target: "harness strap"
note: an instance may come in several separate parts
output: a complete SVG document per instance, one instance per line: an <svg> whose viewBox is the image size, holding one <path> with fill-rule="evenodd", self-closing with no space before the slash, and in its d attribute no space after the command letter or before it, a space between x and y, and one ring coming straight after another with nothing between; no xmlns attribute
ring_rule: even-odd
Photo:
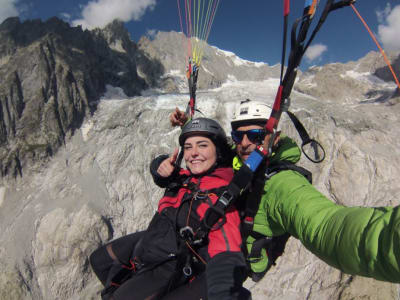
<svg viewBox="0 0 400 300"><path fill-rule="evenodd" d="M118 259L113 261L114 262L109 272L109 278L108 278L104 288L101 292L102 299L107 299L107 297L113 293L117 288L134 274L141 268L141 264L136 261L136 258L129 260L130 266L120 263ZM107 249L108 252L108 246Z"/></svg>
<svg viewBox="0 0 400 300"><path fill-rule="evenodd" d="M253 230L254 222L254 218L258 210L261 200L263 192L264 194L265 178L264 173L267 167L264 165L257 170L256 174L251 187L251 191L248 191L245 201L244 221L242 223L242 238L244 242Z"/></svg>
<svg viewBox="0 0 400 300"><path fill-rule="evenodd" d="M229 184L226 189L219 197L214 205L208 208L202 221L200 227L198 234L199 238L205 238L213 227L218 221L220 218L225 216L225 213L232 203L234 203L241 193L250 185L253 175L253 173L249 167L245 165L243 165L238 172L236 172L232 180Z"/></svg>
<svg viewBox="0 0 400 300"><path fill-rule="evenodd" d="M250 253L247 260L251 263L258 262L261 258L261 250L265 248L267 252L269 260L269 265L274 265L277 258L283 254L285 245L291 234L286 233L282 235L273 237L268 237L258 233L254 232L256 234L251 234L252 237L258 236L254 242Z"/></svg>
<svg viewBox="0 0 400 300"><path fill-rule="evenodd" d="M112 244L108 244L106 247L106 250L109 255L112 259L112 260L117 262L120 263L121 263L115 254L112 248Z"/></svg>
<svg viewBox="0 0 400 300"><path fill-rule="evenodd" d="M266 173L265 174L267 179L271 178L274 175L281 171L288 170L296 171L302 175L312 184L312 173L306 169L302 167L296 165L290 162L286 161L281 161L279 164L271 165L266 169Z"/></svg>
<svg viewBox="0 0 400 300"><path fill-rule="evenodd" d="M189 102L187 106L186 113L188 115L192 118L196 109L196 96L197 84L198 72L199 68L197 67L196 63L189 61L187 76L188 78L188 82L190 98Z"/></svg>
<svg viewBox="0 0 400 300"><path fill-rule="evenodd" d="M272 239L272 238L264 236L261 237L253 242L251 250L247 257L247 261L250 263L255 263L261 260L262 258L262 254L261 256L262 249L267 248L267 246L271 243Z"/></svg>
<svg viewBox="0 0 400 300"><path fill-rule="evenodd" d="M294 125L302 141L302 143L301 148L304 155L311 161L315 163L318 163L322 162L325 158L325 150L320 143L315 140L316 139L311 139L307 131L303 125L295 115L291 112L287 110L286 112ZM310 157L310 156L305 150L305 146L308 145L309 143L314 152L314 158Z"/></svg>

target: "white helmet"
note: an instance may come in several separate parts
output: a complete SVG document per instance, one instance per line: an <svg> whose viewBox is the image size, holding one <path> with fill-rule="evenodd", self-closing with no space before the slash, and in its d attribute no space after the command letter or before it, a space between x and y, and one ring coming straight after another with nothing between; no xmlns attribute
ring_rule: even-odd
<svg viewBox="0 0 400 300"><path fill-rule="evenodd" d="M254 101L247 99L239 103L241 104L237 106L234 112L232 117L231 122L232 129L236 128L244 124L251 124L253 123L258 125L262 124L261 126L265 125L271 114L272 110L270 106L265 103L257 101Z"/></svg>

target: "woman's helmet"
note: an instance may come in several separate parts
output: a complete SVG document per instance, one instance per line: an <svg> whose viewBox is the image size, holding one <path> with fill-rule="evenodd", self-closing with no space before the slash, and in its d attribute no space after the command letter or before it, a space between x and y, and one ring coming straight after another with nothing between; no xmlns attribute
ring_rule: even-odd
<svg viewBox="0 0 400 300"><path fill-rule="evenodd" d="M214 120L207 118L197 118L188 122L182 129L182 131L179 137L179 143L181 147L187 138L194 135L199 134L204 135L210 138L214 143L217 146L227 142L226 134L223 129L219 124L219 123Z"/></svg>

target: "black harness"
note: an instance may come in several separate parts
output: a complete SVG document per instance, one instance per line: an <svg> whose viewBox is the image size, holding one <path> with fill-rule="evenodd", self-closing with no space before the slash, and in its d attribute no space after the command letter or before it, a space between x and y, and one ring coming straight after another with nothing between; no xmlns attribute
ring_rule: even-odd
<svg viewBox="0 0 400 300"><path fill-rule="evenodd" d="M220 196L226 188L215 188L208 190L199 190L200 178L198 184L193 183L190 176L186 176L177 178L169 183L165 191L164 196L172 197L176 196L179 190L184 187L190 191L184 195L178 208L168 207L164 208L161 212L156 214L151 221L144 237L135 246L129 266L117 261L116 261L110 272L109 278L102 292L102 299L109 299L118 287L133 276L138 275L151 270L167 262L173 263L175 271L171 271L171 278L165 289L160 295L165 295L173 288L186 282L205 269L204 247L208 244L208 233L203 232L202 222L195 217L191 217L199 204L206 203L211 207L214 207L208 195L212 193ZM218 226L222 226L225 220L225 216L223 216L223 221L217 224L213 224L210 228L216 229ZM181 211L184 206L188 207L188 211Z"/></svg>
<svg viewBox="0 0 400 300"><path fill-rule="evenodd" d="M276 164L272 164L267 167L266 164L262 164L254 174L245 164L236 173L233 179L223 192L214 205L209 207L197 232L196 236L199 241L207 239L209 232L215 225L220 218L224 218L228 208L234 203L242 213L242 225L241 229L243 244L243 250L247 257L249 274L255 282L260 280L283 252L287 241L291 235L287 234L275 237L267 237L257 232L253 231L254 222L254 218L259 208L260 203L264 190L265 182L281 171L290 170L295 171L301 174L312 184L312 173L304 168L287 161L281 161ZM262 249L266 249L268 256L268 265L265 271L257 274L251 271L249 264L259 261L262 257L261 253ZM255 238L251 252L247 253L245 242L250 235Z"/></svg>

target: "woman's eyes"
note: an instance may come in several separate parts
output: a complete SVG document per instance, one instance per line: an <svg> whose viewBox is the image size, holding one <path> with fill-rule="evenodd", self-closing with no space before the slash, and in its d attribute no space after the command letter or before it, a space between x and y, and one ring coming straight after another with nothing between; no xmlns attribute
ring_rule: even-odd
<svg viewBox="0 0 400 300"><path fill-rule="evenodd" d="M207 143L201 143L196 145L198 146L196 147L202 148L204 149L208 147L210 145ZM184 150L189 150L193 148L193 146L191 145L185 145L184 148Z"/></svg>

